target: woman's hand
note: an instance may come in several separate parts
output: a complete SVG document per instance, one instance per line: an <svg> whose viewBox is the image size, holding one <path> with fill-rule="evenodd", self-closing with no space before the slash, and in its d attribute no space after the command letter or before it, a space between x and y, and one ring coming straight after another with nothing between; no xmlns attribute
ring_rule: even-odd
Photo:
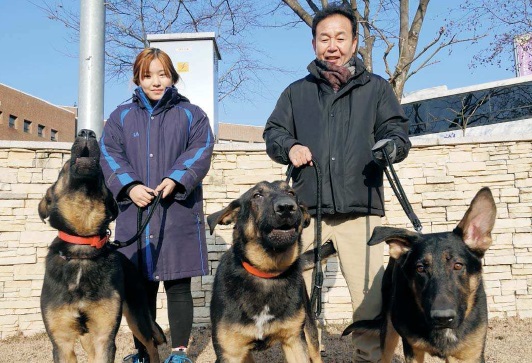
<svg viewBox="0 0 532 363"><path fill-rule="evenodd" d="M147 206L151 203L154 198L155 194L154 190L142 184L138 184L130 190L129 194L129 198L133 201L133 203L139 207L143 208Z"/></svg>
<svg viewBox="0 0 532 363"><path fill-rule="evenodd" d="M166 178L156 187L155 192L156 196L160 192L162 192L162 199L166 198L169 195L173 192L176 187L176 182L170 178Z"/></svg>

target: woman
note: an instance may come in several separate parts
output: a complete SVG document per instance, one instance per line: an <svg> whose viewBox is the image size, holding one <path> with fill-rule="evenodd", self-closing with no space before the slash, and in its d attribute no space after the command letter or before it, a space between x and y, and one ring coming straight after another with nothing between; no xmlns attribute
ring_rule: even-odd
<svg viewBox="0 0 532 363"><path fill-rule="evenodd" d="M188 99L179 94L175 86L179 78L170 58L165 52L155 48L147 48L137 55L133 68L133 81L137 86L131 103L119 106L111 115L104 128L100 142L102 152L101 163L107 184L121 207L116 223L116 238L123 241L133 237L137 231L137 208L144 208L144 219L151 208L157 208L142 237L141 247L134 244L120 250L137 265L144 277L153 317L156 311L156 300L159 282L163 280L168 302L168 315L172 344L172 353L164 363L191 361L187 357L187 349L193 321L193 304L191 292L191 277L208 274L201 182L209 170L214 140L207 116L199 107L190 103ZM123 361L149 362L141 343L135 340L136 353L126 357ZM161 198L160 206L149 205L160 192Z"/></svg>

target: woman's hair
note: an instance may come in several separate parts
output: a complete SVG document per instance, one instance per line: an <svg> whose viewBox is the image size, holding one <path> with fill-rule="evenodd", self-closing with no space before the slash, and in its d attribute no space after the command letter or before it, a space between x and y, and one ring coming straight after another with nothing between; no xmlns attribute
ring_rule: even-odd
<svg viewBox="0 0 532 363"><path fill-rule="evenodd" d="M157 48L146 48L138 54L134 63L133 68L133 81L137 86L140 85L140 81L148 70L151 63L154 59L158 59L161 63L165 72L168 77L171 77L173 85L179 81L179 76L173 65L171 60L167 53Z"/></svg>

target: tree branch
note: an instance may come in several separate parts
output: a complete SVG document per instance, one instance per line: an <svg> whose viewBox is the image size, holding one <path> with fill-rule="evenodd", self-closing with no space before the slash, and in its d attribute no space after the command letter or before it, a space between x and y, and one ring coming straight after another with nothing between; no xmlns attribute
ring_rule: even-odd
<svg viewBox="0 0 532 363"><path fill-rule="evenodd" d="M297 16L310 27L312 26L312 21L313 17L306 11L303 9L297 0L283 0L284 3L292 9Z"/></svg>
<svg viewBox="0 0 532 363"><path fill-rule="evenodd" d="M319 11L319 9L315 3L311 0L306 0L308 5L309 5L313 12L315 13Z"/></svg>

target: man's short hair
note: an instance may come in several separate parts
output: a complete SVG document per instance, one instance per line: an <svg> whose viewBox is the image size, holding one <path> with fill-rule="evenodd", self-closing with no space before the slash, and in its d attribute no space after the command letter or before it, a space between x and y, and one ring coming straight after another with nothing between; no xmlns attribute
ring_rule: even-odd
<svg viewBox="0 0 532 363"><path fill-rule="evenodd" d="M352 31L353 39L355 39L357 34L357 23L355 15L353 11L350 6L342 4L333 4L335 5L330 5L319 11L315 13L312 24L312 34L314 39L316 36L316 30L318 23L330 16L335 15L341 15L347 18L350 22L352 27Z"/></svg>

